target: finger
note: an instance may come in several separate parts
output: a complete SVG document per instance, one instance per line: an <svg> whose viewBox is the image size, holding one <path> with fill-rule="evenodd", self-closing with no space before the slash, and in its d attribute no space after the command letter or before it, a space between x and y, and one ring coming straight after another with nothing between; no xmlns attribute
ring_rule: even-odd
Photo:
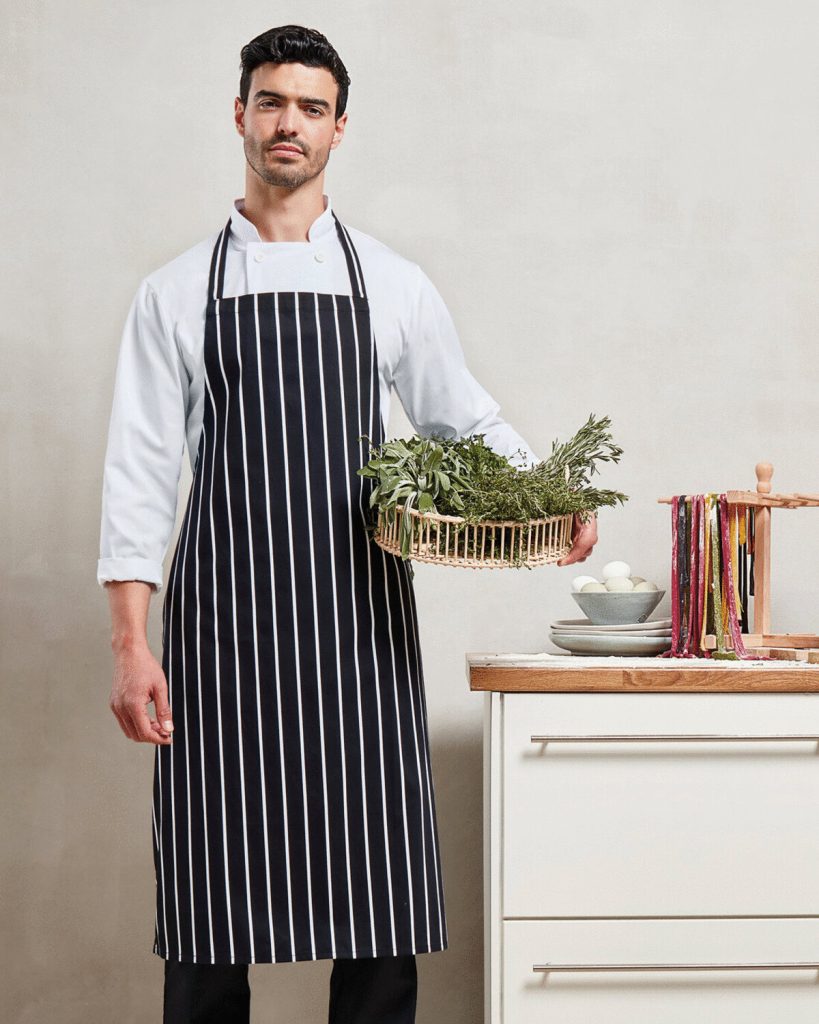
<svg viewBox="0 0 819 1024"><path fill-rule="evenodd" d="M157 735L163 738L168 738L171 734L168 730L163 729L160 723L149 717L150 727Z"/></svg>
<svg viewBox="0 0 819 1024"><path fill-rule="evenodd" d="M170 732L163 728L162 724L149 716L150 727L154 734L163 744L167 744L171 742L172 737Z"/></svg>
<svg viewBox="0 0 819 1024"><path fill-rule="evenodd" d="M592 520L591 523L584 523L577 515L573 521L572 542L569 552L556 563L559 567L570 565L584 560L591 552L595 542L589 543L590 539L587 535L592 529L595 533L596 542L596 520Z"/></svg>
<svg viewBox="0 0 819 1024"><path fill-rule="evenodd" d="M155 685L152 696L156 714L156 721L165 734L170 734L174 728L171 709L168 701L167 692L167 686L163 681L163 686Z"/></svg>
<svg viewBox="0 0 819 1024"><path fill-rule="evenodd" d="M132 728L130 722L122 711L116 706L112 705L111 709L118 722L121 729L127 738L133 739Z"/></svg>
<svg viewBox="0 0 819 1024"><path fill-rule="evenodd" d="M135 727L126 702L121 700L116 707L116 713L125 734L130 739L136 741L137 737Z"/></svg>
<svg viewBox="0 0 819 1024"><path fill-rule="evenodd" d="M584 535L579 538L576 547L586 555L591 553L598 539L595 531L586 531Z"/></svg>
<svg viewBox="0 0 819 1024"><path fill-rule="evenodd" d="M123 716L128 726L128 732L129 738L135 742L139 742L139 734L137 725L133 715L130 710L126 710Z"/></svg>
<svg viewBox="0 0 819 1024"><path fill-rule="evenodd" d="M147 705L137 704L131 704L130 709L131 715L138 741L153 743L159 743L166 741L151 728L151 719L147 711Z"/></svg>
<svg viewBox="0 0 819 1024"><path fill-rule="evenodd" d="M151 729L157 736L163 740L167 739L169 734L162 730L162 727L155 721L151 720L150 725Z"/></svg>

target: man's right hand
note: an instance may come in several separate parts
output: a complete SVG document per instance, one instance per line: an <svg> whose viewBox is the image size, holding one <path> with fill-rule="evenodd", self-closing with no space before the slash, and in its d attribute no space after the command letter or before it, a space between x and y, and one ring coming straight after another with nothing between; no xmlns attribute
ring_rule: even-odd
<svg viewBox="0 0 819 1024"><path fill-rule="evenodd" d="M116 656L114 676L109 705L126 736L135 741L166 745L171 743L172 719L168 699L168 686L163 669L150 650L146 647L119 652ZM150 717L147 706L150 702L154 703L156 714L155 720Z"/></svg>
<svg viewBox="0 0 819 1024"><path fill-rule="evenodd" d="M106 585L110 601L112 621L112 648L115 659L115 670L109 705L125 735L136 742L147 742L166 745L171 743L172 717L168 699L168 686L163 669L149 648L146 635L146 622L152 587L149 583L138 580L128 581L110 581ZM146 706L153 701L157 719L150 717Z"/></svg>

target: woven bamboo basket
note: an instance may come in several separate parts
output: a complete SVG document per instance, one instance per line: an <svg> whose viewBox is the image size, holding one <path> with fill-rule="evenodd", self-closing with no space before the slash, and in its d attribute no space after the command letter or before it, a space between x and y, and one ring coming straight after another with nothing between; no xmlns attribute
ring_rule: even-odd
<svg viewBox="0 0 819 1024"><path fill-rule="evenodd" d="M557 561L570 551L573 515L567 514L523 522L485 521L475 524L467 523L463 518L409 509L412 523L409 558L418 561L473 568L533 567ZM396 505L394 521L389 523L384 512L380 508L374 536L376 543L390 554L401 555L401 520L406 513L403 505Z"/></svg>

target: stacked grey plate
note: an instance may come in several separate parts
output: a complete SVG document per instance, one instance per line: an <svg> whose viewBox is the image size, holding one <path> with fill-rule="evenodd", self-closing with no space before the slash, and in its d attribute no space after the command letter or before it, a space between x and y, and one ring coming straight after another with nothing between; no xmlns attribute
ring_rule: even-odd
<svg viewBox="0 0 819 1024"><path fill-rule="evenodd" d="M574 654L585 655L656 655L669 649L671 645L671 618L649 621L608 625L595 625L588 618L555 620L550 625L550 640L557 646Z"/></svg>

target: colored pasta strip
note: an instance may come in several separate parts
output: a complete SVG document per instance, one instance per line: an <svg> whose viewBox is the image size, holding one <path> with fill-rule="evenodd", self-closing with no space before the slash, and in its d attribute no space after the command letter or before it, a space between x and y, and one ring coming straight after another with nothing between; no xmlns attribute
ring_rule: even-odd
<svg viewBox="0 0 819 1024"><path fill-rule="evenodd" d="M671 648L659 656L687 658L700 657L730 660L761 659L760 655L746 649L743 638L748 629L748 602L753 593L753 508L744 505L728 504L726 494L679 495L672 498L671 620ZM706 638L709 634L715 637L715 650L706 648Z"/></svg>

